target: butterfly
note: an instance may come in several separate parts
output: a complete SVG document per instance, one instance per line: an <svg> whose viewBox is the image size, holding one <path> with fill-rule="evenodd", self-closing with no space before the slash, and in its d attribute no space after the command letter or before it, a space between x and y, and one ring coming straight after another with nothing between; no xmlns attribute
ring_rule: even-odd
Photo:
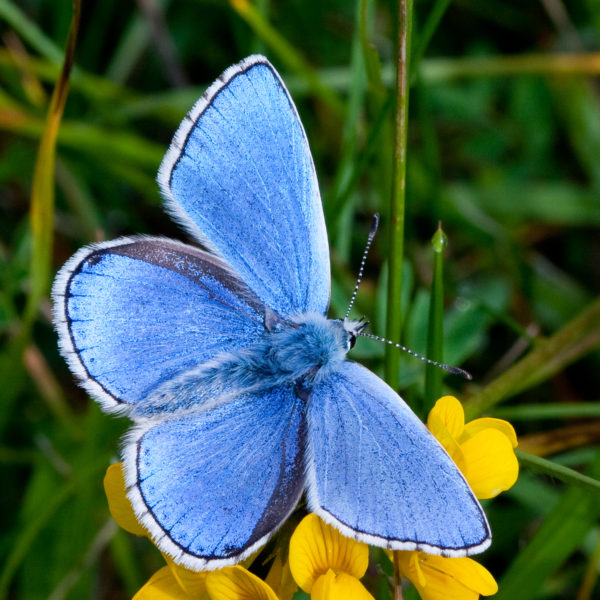
<svg viewBox="0 0 600 600"><path fill-rule="evenodd" d="M75 376L106 413L126 414L134 423L123 442L123 463L128 496L139 521L146 527L159 549L192 570L221 568L244 559L261 547L294 510L304 492L308 508L347 536L376 546L460 557L485 550L492 538L484 513L456 465L400 397L370 370L345 358L365 324L359 321L326 318L330 294L330 271L327 235L313 160L297 110L280 76L265 57L253 55L226 70L195 104L178 129L160 167L157 179L169 212L205 249L161 237L133 236L82 247L59 271L52 290L60 350Z"/></svg>

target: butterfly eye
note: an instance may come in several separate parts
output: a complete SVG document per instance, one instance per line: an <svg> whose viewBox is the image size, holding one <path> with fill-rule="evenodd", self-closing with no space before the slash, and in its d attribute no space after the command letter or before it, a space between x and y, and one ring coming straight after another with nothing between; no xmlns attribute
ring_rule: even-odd
<svg viewBox="0 0 600 600"><path fill-rule="evenodd" d="M356 341L356 337L354 334L350 333L348 335L348 342L347 340L348 346L348 350L352 349L355 345Z"/></svg>

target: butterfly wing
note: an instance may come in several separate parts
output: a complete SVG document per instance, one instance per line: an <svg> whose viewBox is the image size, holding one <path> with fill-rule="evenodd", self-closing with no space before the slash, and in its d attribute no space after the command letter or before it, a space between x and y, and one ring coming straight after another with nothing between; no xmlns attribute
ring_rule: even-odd
<svg viewBox="0 0 600 600"><path fill-rule="evenodd" d="M139 519L151 533L155 544L178 563L195 570L220 568L242 560L264 544L295 507L303 490L304 407L291 386L242 397L209 411L199 412L157 423L153 421L132 431L126 448L124 463L128 495Z"/></svg>
<svg viewBox="0 0 600 600"><path fill-rule="evenodd" d="M111 412L142 402L149 391L183 371L203 363L219 353L247 346L264 330L265 307L223 261L195 248L168 239L127 238L83 248L68 261L57 276L53 290L55 320L61 349L71 368L91 395L97 398L106 411Z"/></svg>
<svg viewBox="0 0 600 600"><path fill-rule="evenodd" d="M417 550L449 556L463 556L483 551L491 543L491 535L484 513L459 470L438 442L396 393L373 373L356 363L345 362L340 369L313 387L308 415L308 434L307 495L310 509L326 521L336 526L346 535L367 543L399 550Z"/></svg>
<svg viewBox="0 0 600 600"><path fill-rule="evenodd" d="M224 258L263 302L281 315L292 315L308 312L325 313L329 302L330 280L327 237L315 170L305 134L294 104L277 72L263 56L252 56L226 70L195 105L180 126L159 170L158 181L170 212L198 239L210 249Z"/></svg>

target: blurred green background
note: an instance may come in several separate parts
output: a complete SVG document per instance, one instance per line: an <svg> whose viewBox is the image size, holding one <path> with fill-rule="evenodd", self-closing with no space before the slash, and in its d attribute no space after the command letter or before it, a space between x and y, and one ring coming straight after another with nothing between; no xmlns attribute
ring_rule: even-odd
<svg viewBox="0 0 600 600"><path fill-rule="evenodd" d="M110 518L101 484L106 465L118 458L119 437L127 428L126 420L105 416L75 383L57 350L48 291L53 274L82 244L139 232L188 239L164 214L154 175L179 121L204 90L227 66L254 52L265 53L283 76L296 102L309 138L321 186L332 254L333 282L331 315L344 316L373 212L382 212L382 230L375 241L355 309L385 334L388 212L392 177L396 2L371 0L285 1L152 0L84 2L69 95L58 135L55 169L46 174L39 201L55 217L32 229L30 215L34 166L52 90L62 62L73 9L67 0L0 0L0 467L0 598L128 598L164 562L149 542L119 531ZM495 538L491 549L480 559L501 583L498 598L598 598L600 553L598 484L576 475L600 476L600 300L600 2L596 0L454 0L414 0L403 297L403 344L425 353L433 259L430 241L440 220L450 243L444 255L444 360L473 372L473 383L446 376L443 389L464 401L471 416L486 414L510 419L519 433L525 466L514 489L486 505ZM404 355L398 364L401 393L422 417L432 399L425 396L423 364ZM381 374L384 345L361 339L352 356ZM532 455L550 458L532 471ZM383 585L376 597L390 597ZM45 273L43 263L51 260L51 273ZM48 190L55 189L55 210Z"/></svg>

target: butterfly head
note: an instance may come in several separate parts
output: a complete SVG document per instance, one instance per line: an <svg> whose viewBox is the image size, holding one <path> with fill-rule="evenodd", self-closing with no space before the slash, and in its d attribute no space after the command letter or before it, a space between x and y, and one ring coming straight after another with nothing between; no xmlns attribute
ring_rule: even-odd
<svg viewBox="0 0 600 600"><path fill-rule="evenodd" d="M339 321L342 323L343 328L347 335L347 344L346 352L353 348L356 342L356 338L368 327L369 323L364 317L359 320L352 320L345 318Z"/></svg>

